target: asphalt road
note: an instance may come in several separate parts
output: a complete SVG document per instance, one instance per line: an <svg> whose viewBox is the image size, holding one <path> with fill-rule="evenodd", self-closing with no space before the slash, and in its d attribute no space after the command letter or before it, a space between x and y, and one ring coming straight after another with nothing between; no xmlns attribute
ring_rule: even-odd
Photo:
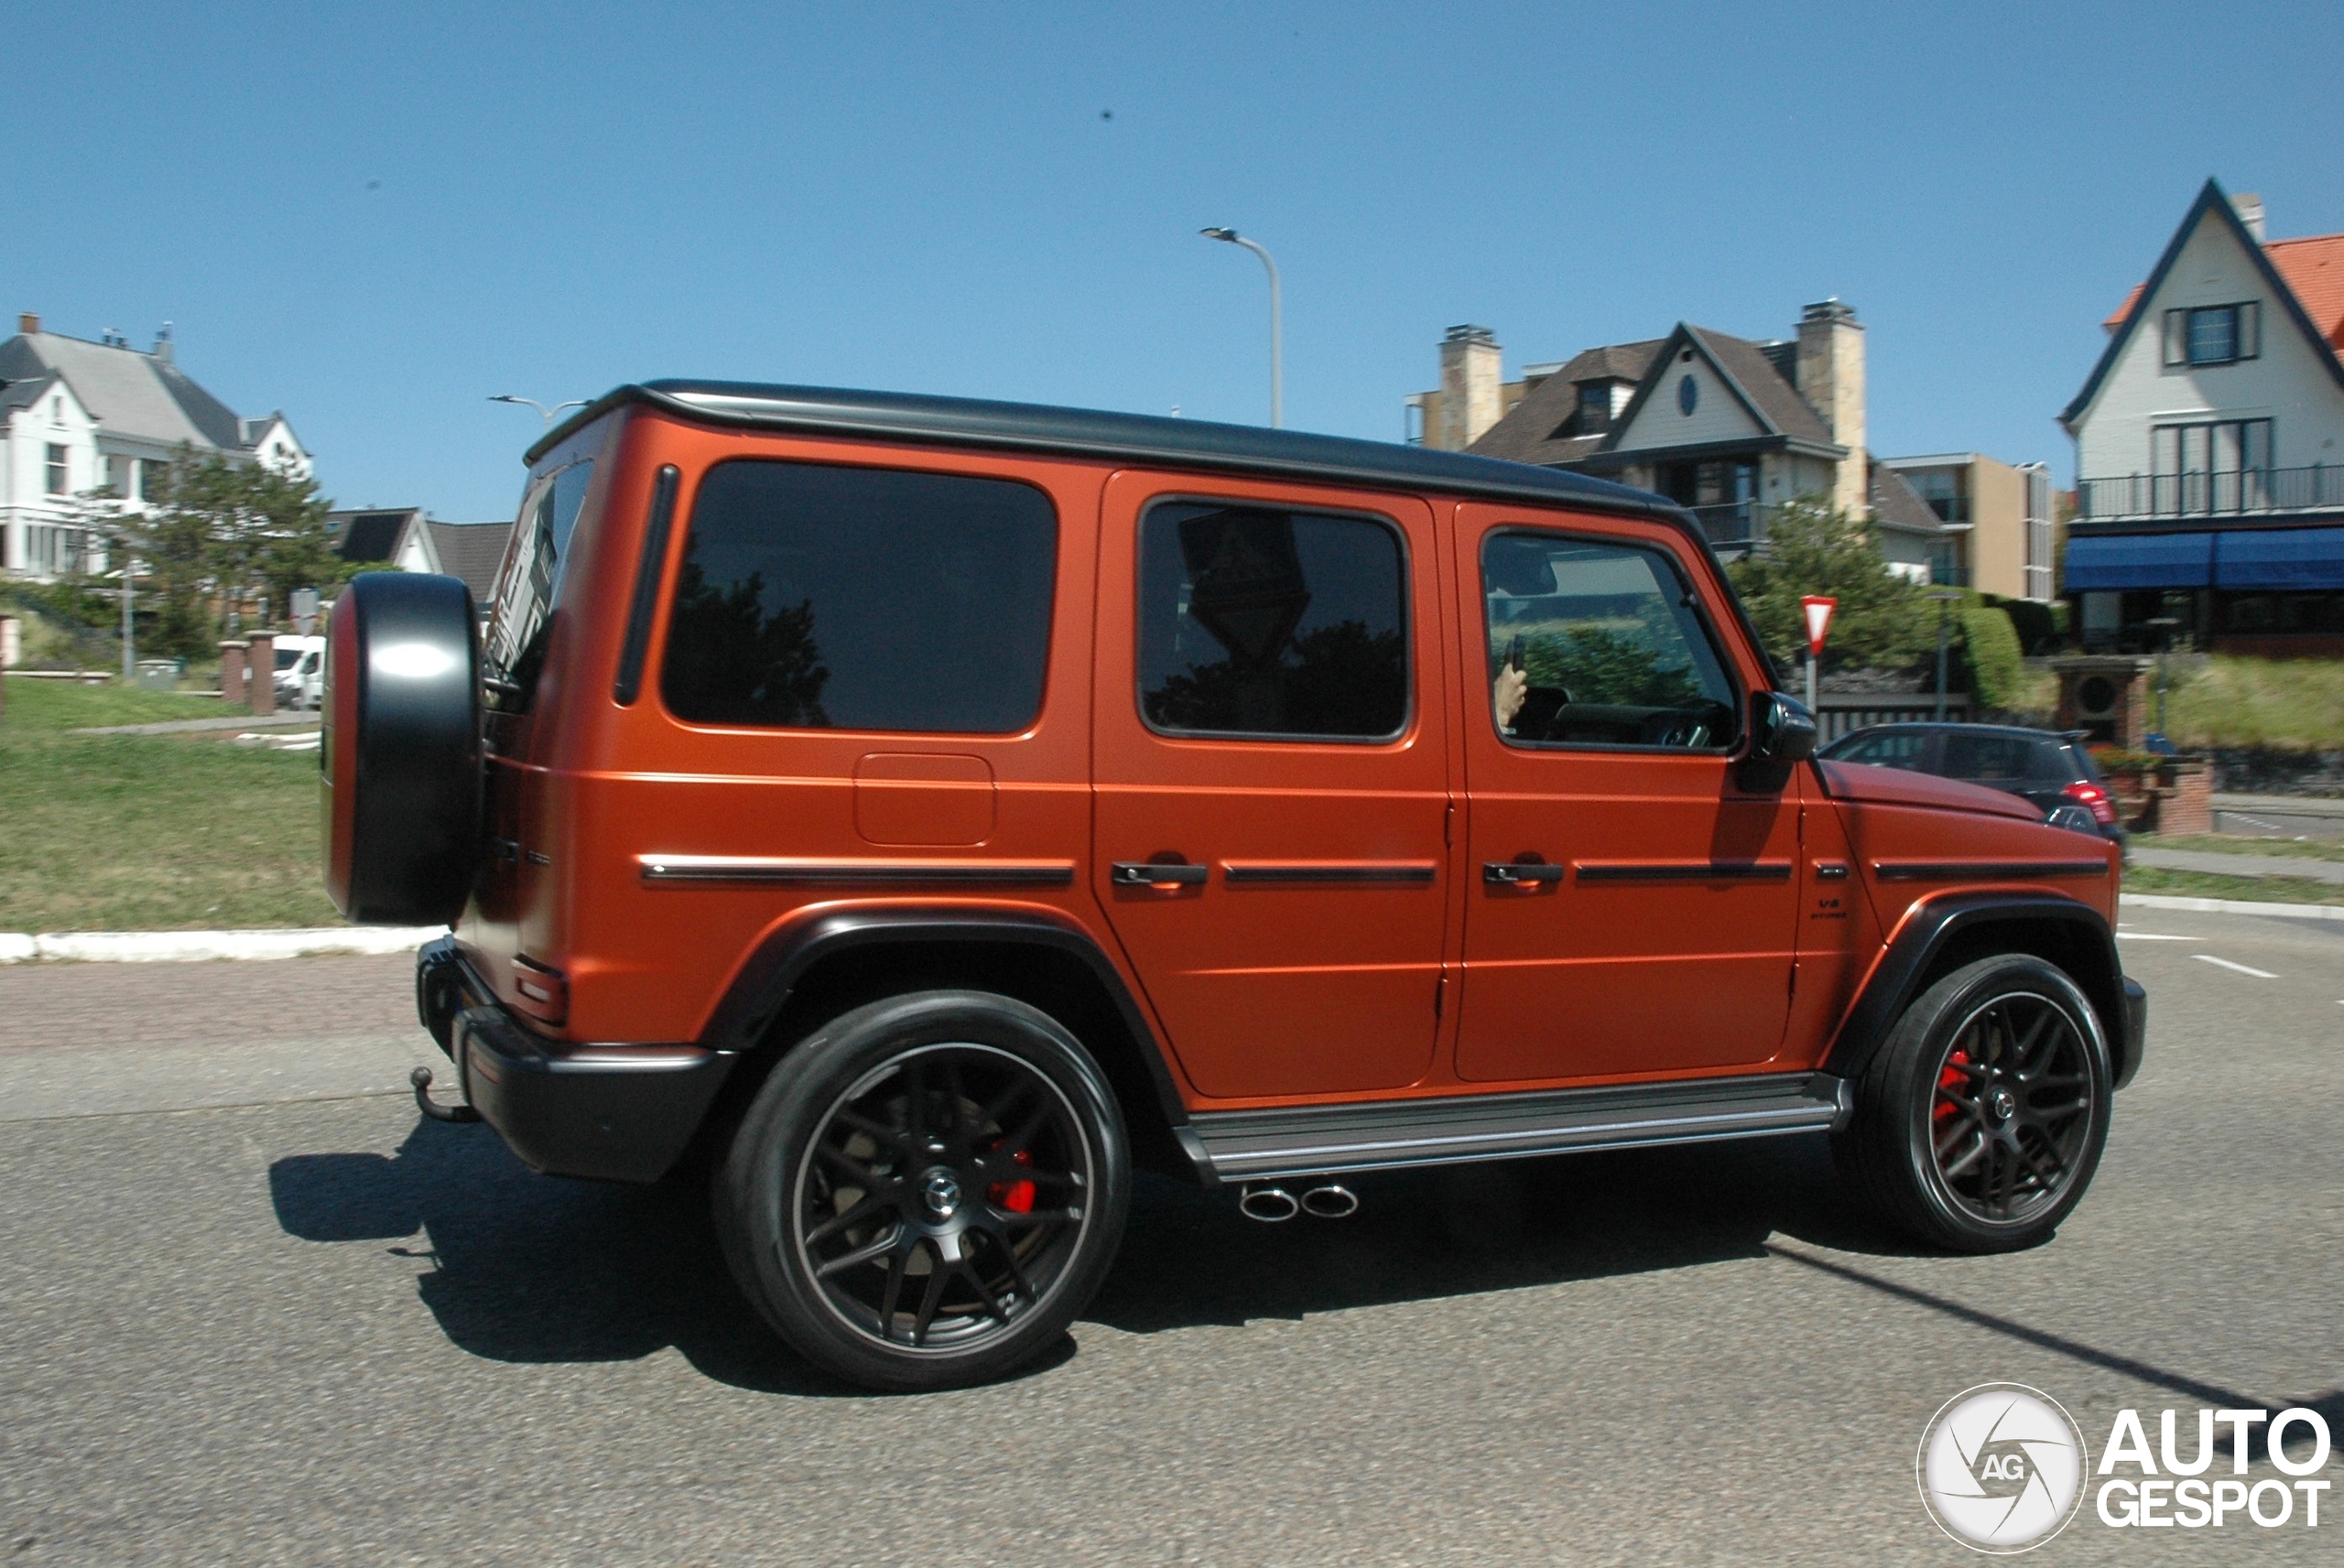
<svg viewBox="0 0 2344 1568"><path fill-rule="evenodd" d="M674 1193L568 1184L527 1174L486 1130L421 1121L397 1090L408 1064L435 1058L407 1011L405 959L0 968L0 1563L258 1563L1970 1562L1918 1504L1914 1451L1933 1411L1980 1381L2031 1383L2072 1411L2096 1459L2119 1408L2182 1410L2187 1449L2197 1407L2316 1403L2344 1435L2337 1251L2344 1234L2344 924L2139 912L2123 947L2154 997L2150 1065L2121 1100L2099 1184L2059 1237L2033 1253L1989 1260L1920 1255L1849 1210L1817 1140L1648 1152L1368 1181L1358 1218L1253 1226L1223 1197L1147 1182L1112 1281L1057 1357L1016 1381L939 1397L874 1398L825 1382L768 1340L732 1294L696 1205ZM2113 1530L2085 1511L2035 1562L2335 1561L2344 1500L2332 1494L2320 1529Z"/></svg>

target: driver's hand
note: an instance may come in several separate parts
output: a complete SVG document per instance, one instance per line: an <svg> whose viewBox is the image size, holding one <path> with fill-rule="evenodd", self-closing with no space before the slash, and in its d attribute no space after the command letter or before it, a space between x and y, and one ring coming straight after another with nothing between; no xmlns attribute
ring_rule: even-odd
<svg viewBox="0 0 2344 1568"><path fill-rule="evenodd" d="M1527 671L1508 665L1502 668L1493 686L1493 702L1497 725L1502 730L1510 729L1525 703L1528 687Z"/></svg>

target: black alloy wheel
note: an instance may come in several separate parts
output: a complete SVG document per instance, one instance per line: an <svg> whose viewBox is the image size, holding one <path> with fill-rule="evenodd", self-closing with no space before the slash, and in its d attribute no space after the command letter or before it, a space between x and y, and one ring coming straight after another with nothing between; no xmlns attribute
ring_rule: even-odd
<svg viewBox="0 0 2344 1568"><path fill-rule="evenodd" d="M843 1014L787 1051L750 1105L715 1188L720 1233L743 1289L781 1336L809 1359L853 1381L903 1391L956 1386L1003 1374L1055 1343L1102 1280L1119 1240L1131 1183L1127 1142L1111 1090L1082 1046L1051 1018L1011 999L972 991L938 991L892 998Z"/></svg>
<svg viewBox="0 0 2344 1568"><path fill-rule="evenodd" d="M1953 1202L1979 1219L1993 1223L2017 1222L2057 1199L2076 1168L2094 1125L2094 1095L2086 1046L2074 1023L2057 1003L2042 995L2019 992L2001 994L1976 1010L1955 1030L1941 1056L1928 1117L1934 1173Z"/></svg>
<svg viewBox="0 0 2344 1568"><path fill-rule="evenodd" d="M825 1304L854 1331L916 1350L971 1345L1005 1331L1039 1304L1080 1248L1095 1180L1094 1160L1072 1104L1046 1076L1009 1053L967 1042L914 1046L884 1063L837 1098L807 1148L792 1187L792 1227L798 1264L819 1282Z"/></svg>
<svg viewBox="0 0 2344 1568"><path fill-rule="evenodd" d="M1940 978L1912 1003L1857 1080L1855 1115L1832 1141L1835 1158L1860 1198L1905 1232L1934 1245L1966 1252L2010 1251L2046 1240L2082 1197L2096 1170L2107 1137L2112 1078L2106 1034L2088 999L2067 973L2032 955L2003 954L1979 960Z"/></svg>

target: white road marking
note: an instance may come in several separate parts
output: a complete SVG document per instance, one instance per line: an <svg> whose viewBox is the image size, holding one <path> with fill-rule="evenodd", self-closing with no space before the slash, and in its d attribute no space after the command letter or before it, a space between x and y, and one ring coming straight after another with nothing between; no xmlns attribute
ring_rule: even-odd
<svg viewBox="0 0 2344 1568"><path fill-rule="evenodd" d="M2275 974L2207 954L2197 954L2191 956L2198 960L2249 976L2266 979L2278 978Z"/></svg>
<svg viewBox="0 0 2344 1568"><path fill-rule="evenodd" d="M2119 939L2176 942L2202 939L2186 935L2160 934L2120 930L2115 934Z"/></svg>

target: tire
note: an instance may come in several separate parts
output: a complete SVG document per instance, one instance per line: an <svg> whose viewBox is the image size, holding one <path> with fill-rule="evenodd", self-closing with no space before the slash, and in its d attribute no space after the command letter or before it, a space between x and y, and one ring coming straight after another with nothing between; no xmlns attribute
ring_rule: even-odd
<svg viewBox="0 0 2344 1568"><path fill-rule="evenodd" d="M2101 1024L2083 992L2063 970L2037 957L2006 953L1979 960L1941 978L1910 1005L1858 1079L1853 1119L1832 1141L1836 1161L1859 1196L1883 1217L1921 1241L1956 1251L1983 1253L2021 1249L2046 1240L2084 1195L2104 1148L2112 1094L2109 1048Z"/></svg>
<svg viewBox="0 0 2344 1568"><path fill-rule="evenodd" d="M1132 1184L1128 1137L1107 1079L1075 1038L1049 1016L1012 999L975 990L939 990L892 997L843 1013L790 1048L752 1099L712 1184L717 1229L740 1287L773 1328L807 1359L852 1382L892 1391L921 1391L978 1383L1008 1373L1056 1344L1103 1281L1120 1242Z"/></svg>

